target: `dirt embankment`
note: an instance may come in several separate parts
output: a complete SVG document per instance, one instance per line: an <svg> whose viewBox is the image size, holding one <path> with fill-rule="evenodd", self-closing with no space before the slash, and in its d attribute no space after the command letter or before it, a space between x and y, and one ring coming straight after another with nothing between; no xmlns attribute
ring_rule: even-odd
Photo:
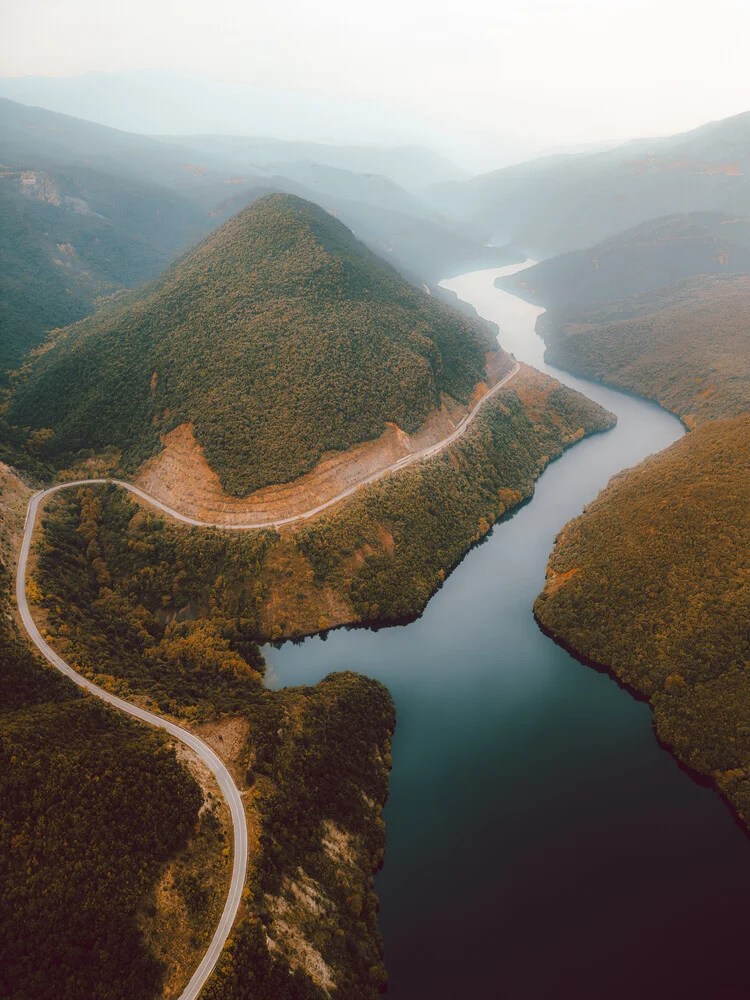
<svg viewBox="0 0 750 1000"><path fill-rule="evenodd" d="M331 499L368 476L383 470L402 458L436 444L448 437L467 414L469 409L444 394L440 410L436 409L416 433L410 435L394 424L388 424L385 431L379 438L356 445L344 451L326 453L312 471L290 483L266 487L243 498L226 493L195 437L193 425L186 422L162 437L163 450L143 465L133 482L162 502L189 517L226 525L261 523L301 514ZM509 370L508 357L502 352L489 352L486 381L477 384L470 404L475 405Z"/></svg>

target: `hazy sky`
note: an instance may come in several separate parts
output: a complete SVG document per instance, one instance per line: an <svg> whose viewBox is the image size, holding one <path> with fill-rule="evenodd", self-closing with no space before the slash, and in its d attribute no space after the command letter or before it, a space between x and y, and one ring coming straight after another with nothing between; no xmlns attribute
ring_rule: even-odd
<svg viewBox="0 0 750 1000"><path fill-rule="evenodd" d="M382 100L441 124L525 136L548 146L673 132L750 108L747 46L750 35L750 0L365 0L0 0L0 75L72 75L90 70L169 69L197 73L221 80Z"/></svg>

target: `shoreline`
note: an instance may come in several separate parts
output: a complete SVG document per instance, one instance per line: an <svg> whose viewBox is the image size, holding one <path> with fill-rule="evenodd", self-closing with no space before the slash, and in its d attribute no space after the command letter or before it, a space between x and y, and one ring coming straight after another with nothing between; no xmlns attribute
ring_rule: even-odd
<svg viewBox="0 0 750 1000"><path fill-rule="evenodd" d="M621 678L610 665L593 659L580 652L563 636L555 633L540 620L534 607L533 618L541 633L562 649L583 666L609 678L635 701L648 706L651 714L651 726L653 737L662 751L669 755L680 771L689 777L694 784L715 794L729 811L735 823L746 839L750 840L750 827L742 821L736 808L713 778L702 773L680 759L672 745L659 736L653 718L654 710L648 697L640 690Z"/></svg>

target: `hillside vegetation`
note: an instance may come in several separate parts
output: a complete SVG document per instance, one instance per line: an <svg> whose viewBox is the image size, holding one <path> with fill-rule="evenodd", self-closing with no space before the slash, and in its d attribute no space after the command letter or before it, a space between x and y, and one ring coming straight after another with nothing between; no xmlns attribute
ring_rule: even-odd
<svg viewBox="0 0 750 1000"><path fill-rule="evenodd" d="M162 736L106 708L39 661L20 638L10 617L11 555L9 544L11 511L20 502L12 476L5 470L0 473L0 740L0 980L0 995L9 1000L89 1000L94 996L109 1000L153 1000L165 973L160 957L146 947L139 929L139 909L145 895L154 888L164 866L196 832L203 794Z"/></svg>
<svg viewBox="0 0 750 1000"><path fill-rule="evenodd" d="M81 167L46 170L0 168L0 386L6 382L6 371L19 366L24 355L39 344L49 330L74 322L89 314L101 298L154 277L172 260L177 250L206 231L200 213L186 201L164 189Z"/></svg>
<svg viewBox="0 0 750 1000"><path fill-rule="evenodd" d="M39 558L39 583L51 627L66 626L58 640L62 652L85 672L131 691L147 688L162 711L187 710L201 718L213 707L236 711L259 686L262 663L256 642L302 635L339 624L359 621L394 622L418 615L447 574L496 521L532 494L535 480L547 463L584 435L611 427L612 417L595 404L544 376L531 373L516 378L517 390L503 390L481 412L465 436L445 454L358 491L346 504L280 535L271 531L241 533L183 527L140 506L115 486L61 494L44 523L48 548ZM116 661L101 647L85 638L98 635L118 637L119 653ZM77 619L85 606L86 622Z"/></svg>
<svg viewBox="0 0 750 1000"><path fill-rule="evenodd" d="M33 592L55 646L84 673L128 697L147 697L156 707L196 724L220 725L238 717L250 724L234 768L244 786L254 844L245 915L209 989L211 999L323 1000L333 984L342 997L375 998L386 982L371 877L383 860L384 830L380 813L386 795L393 707L383 686L352 674L335 675L313 688L268 692L260 684L264 667L258 641L323 629L342 620L397 621L419 613L449 571L498 519L531 494L534 481L548 461L583 435L609 426L612 418L589 400L531 371L489 404L452 453L360 492L352 503L294 533L237 533L185 528L142 508L115 486L64 491L47 504Z"/></svg>
<svg viewBox="0 0 750 1000"><path fill-rule="evenodd" d="M153 278L182 252L255 199L275 190L310 199L339 216L373 251L388 260L418 287L469 267L505 263L516 258L502 249L485 247L475 231L450 223L398 184L401 177L450 176L453 167L425 149L384 150L214 136L171 140L132 134L65 115L0 99L0 383L50 331L88 316L105 297Z"/></svg>
<svg viewBox="0 0 750 1000"><path fill-rule="evenodd" d="M578 654L607 667L616 677L647 698L653 709L657 735L684 764L714 781L734 806L745 825L750 827L750 480L750 415L714 422L691 432L670 448L615 479L580 517L566 525L551 556L545 588L535 604L535 614L545 629Z"/></svg>
<svg viewBox="0 0 750 1000"><path fill-rule="evenodd" d="M637 296L580 310L546 314L539 321L541 333L548 345L545 357L550 364L653 398L679 415L689 427L712 420L734 416L750 409L750 275L696 277Z"/></svg>
<svg viewBox="0 0 750 1000"><path fill-rule="evenodd" d="M334 986L339 995L366 1000L379 994L385 981L372 877L383 861L385 831L380 815L386 796L394 715L390 695L380 683L349 673L332 675L314 687L270 692L260 685L265 665L258 648L261 562L270 542L269 533L237 535L213 531L183 531L143 512L117 488L66 490L47 509L36 583L38 599L57 648L82 671L129 698L146 697L159 710L193 723L210 721L220 735L223 724L241 721L244 735L231 763L245 797L251 835L251 861L242 919L208 989L211 998L267 1000L322 1000ZM223 757L229 746L220 742L214 747Z"/></svg>
<svg viewBox="0 0 750 1000"><path fill-rule="evenodd" d="M750 217L732 217L717 213L696 212L651 220L585 250L573 251L550 258L513 275L497 279L496 284L530 301L555 311L580 309L656 290L663 285L697 275L740 273L750 271Z"/></svg>
<svg viewBox="0 0 750 1000"><path fill-rule="evenodd" d="M185 422L194 423L196 437L226 490L241 496L270 483L287 482L310 470L324 452L379 436L387 420L413 432L441 400L442 392L466 404L484 373L486 352L498 348L486 324L464 317L415 290L355 239L347 228L318 207L290 196L272 195L241 212L149 286L113 307L56 334L18 381L8 420L23 427L52 429L44 454L67 460L77 451L114 446L122 450L125 467L131 470L160 447L158 436Z"/></svg>

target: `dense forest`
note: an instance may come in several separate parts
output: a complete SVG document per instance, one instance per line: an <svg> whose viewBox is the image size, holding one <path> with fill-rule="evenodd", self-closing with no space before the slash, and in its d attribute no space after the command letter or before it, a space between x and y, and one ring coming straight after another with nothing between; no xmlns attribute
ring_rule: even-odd
<svg viewBox="0 0 750 1000"><path fill-rule="evenodd" d="M313 568L317 581L347 595L358 617L369 622L397 621L414 617L423 610L430 596L473 544L481 541L495 522L533 494L534 482L549 461L560 455L564 448L585 435L610 428L614 417L579 394L542 375L528 370L481 412L464 438L448 453L414 468L408 475L387 478L354 495L346 505L316 519L297 533L296 544Z"/></svg>
<svg viewBox="0 0 750 1000"><path fill-rule="evenodd" d="M290 481L313 467L323 452L379 436L388 420L411 432L417 429L445 393L465 403L484 374L486 352L498 349L487 324L461 316L409 285L354 238L348 229L320 208L290 196L274 195L256 202L219 229L151 285L74 326L59 332L17 380L9 415L10 425L52 430L41 453L66 461L80 449L122 448L126 467L130 470L159 448L159 435L187 421L194 424L196 437L226 490L241 495L268 484Z"/></svg>
<svg viewBox="0 0 750 1000"><path fill-rule="evenodd" d="M565 527L551 556L545 588L534 607L543 628L580 655L606 667L651 703L657 735L684 764L715 782L750 828L750 570L750 415L710 423L691 432L672 447L613 480L584 513Z"/></svg>
<svg viewBox="0 0 750 1000"><path fill-rule="evenodd" d="M9 1000L89 1000L94 996L112 1000L153 1000L164 973L159 958L144 947L136 917L142 899L157 881L163 864L182 848L195 829L202 800L200 789L162 736L106 708L39 661L20 638L9 616L10 580L7 528L3 523L0 574L0 919L0 995ZM3 477L3 511L7 515L7 480Z"/></svg>
<svg viewBox="0 0 750 1000"><path fill-rule="evenodd" d="M232 534L220 531L175 529L162 519L139 508L116 486L65 491L52 501L43 519L45 545L39 553L35 595L43 607L61 653L83 673L123 692L126 697L148 692L158 711L196 718L243 710L258 695L264 663L257 644L260 633L260 597L257 583L266 552L273 536L269 532Z"/></svg>
<svg viewBox="0 0 750 1000"><path fill-rule="evenodd" d="M267 692L248 713L254 735L248 748L248 765L259 793L262 824L259 859L250 874L249 885L253 905L235 932L232 945L207 989L208 1000L324 1000L332 988L342 1000L371 1000L384 991L386 979L372 876L383 863L386 830L380 815L387 793L391 735L395 721L391 697L380 683L353 673L332 674L313 687ZM312 956L299 946L300 936L312 946ZM287 962L297 969L295 977L288 975ZM267 949L264 931L273 941Z"/></svg>
<svg viewBox="0 0 750 1000"><path fill-rule="evenodd" d="M90 314L111 296L155 277L181 252L253 201L271 192L287 192L314 201L337 215L369 247L400 270L415 286L470 267L504 263L517 257L500 248L486 246L469 228L453 226L399 186L401 176L413 176L421 167L437 176L460 172L426 150L347 148L313 144L271 143L267 140L222 141L222 137L193 137L197 143L133 134L0 98L0 387L49 331L69 325ZM306 152L304 163L289 159L293 149Z"/></svg>
<svg viewBox="0 0 750 1000"><path fill-rule="evenodd" d="M550 364L650 397L680 415L689 428L710 420L735 416L750 409L750 278L746 275L698 276L644 294L578 311L554 313L540 317L540 329L549 346L544 356Z"/></svg>
<svg viewBox="0 0 750 1000"><path fill-rule="evenodd" d="M265 664L258 648L261 563L273 537L269 533L247 534L178 529L143 511L114 486L63 493L48 510L32 595L44 610L46 626L63 655L85 673L130 697L147 695L159 709L191 722L240 716L249 722L249 735L240 759L261 831L249 878L245 914L211 989L210 997L268 1000L323 997L328 974L341 997L368 998L377 995L385 980L371 875L382 864L385 831L379 814L386 797L390 737L394 724L392 699L381 684L353 674L332 675L315 687L271 692L259 685ZM309 949L318 954L327 972L321 977ZM276 943L268 950L265 933Z"/></svg>
<svg viewBox="0 0 750 1000"><path fill-rule="evenodd" d="M362 490L342 506L293 531L238 533L181 527L138 505L114 486L61 493L48 507L43 521L48 548L39 554L37 582L52 626L66 656L91 676L117 678L117 685L145 686L163 711L190 704L197 718L210 711L210 701L225 710L238 710L257 688L262 664L255 641L298 636L350 621L391 622L417 616L446 575L498 519L532 495L534 481L548 461L585 434L607 429L613 418L594 403L545 376L527 371L480 413L468 433L445 455ZM103 645L86 642L92 635L116 636L120 651L116 663ZM224 664L218 679L211 672L216 661Z"/></svg>

